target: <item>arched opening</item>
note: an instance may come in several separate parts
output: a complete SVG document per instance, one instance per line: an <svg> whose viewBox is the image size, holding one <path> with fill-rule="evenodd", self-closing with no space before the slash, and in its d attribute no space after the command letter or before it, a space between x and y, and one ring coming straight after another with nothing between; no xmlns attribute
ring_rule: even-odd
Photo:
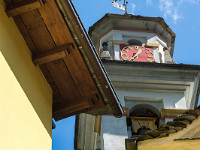
<svg viewBox="0 0 200 150"><path fill-rule="evenodd" d="M135 106L132 108L131 108L130 112L130 116L141 117L159 117L160 113L154 106L147 104L139 104Z"/></svg>
<svg viewBox="0 0 200 150"><path fill-rule="evenodd" d="M158 109L157 110L154 106L147 104L139 104L131 108L129 115L130 114L128 118L127 119L127 123L129 135L139 135L143 134L148 130L157 129L159 125L160 113Z"/></svg>
<svg viewBox="0 0 200 150"><path fill-rule="evenodd" d="M134 39L132 39L127 42L129 45L133 45L142 46L142 42L138 40Z"/></svg>

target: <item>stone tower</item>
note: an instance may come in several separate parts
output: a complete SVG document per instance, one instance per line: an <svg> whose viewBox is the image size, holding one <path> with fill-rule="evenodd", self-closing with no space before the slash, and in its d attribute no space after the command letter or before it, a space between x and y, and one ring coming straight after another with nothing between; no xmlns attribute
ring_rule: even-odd
<svg viewBox="0 0 200 150"><path fill-rule="evenodd" d="M110 114L95 117L90 115L82 114L78 116L77 115L76 126L75 148L83 150L91 149L98 150L125 150L125 140L135 135L142 134L147 130L151 129L155 129L160 125L165 123L186 110L195 108L198 100L199 72L191 66L182 64L177 64L172 60L174 50L175 34L169 27L161 17L148 17L129 15L107 14L90 27L89 34L107 72L116 92L125 111L124 116L120 118L116 118Z"/></svg>

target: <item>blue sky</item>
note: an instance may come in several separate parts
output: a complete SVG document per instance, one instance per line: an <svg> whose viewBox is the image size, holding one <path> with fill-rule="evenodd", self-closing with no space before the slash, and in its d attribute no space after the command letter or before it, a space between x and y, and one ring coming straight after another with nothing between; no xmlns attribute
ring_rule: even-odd
<svg viewBox="0 0 200 150"><path fill-rule="evenodd" d="M128 0L128 13L130 14L146 16L157 17L163 17L172 30L176 33L175 47L173 60L177 63L192 64L200 65L200 32L200 0ZM111 5L112 0L72 0L79 15L87 31L91 25L97 21L107 13L112 13L123 14L123 11L119 10ZM73 150L74 128L74 122L75 118L73 115L72 117L56 122L57 127L53 132L53 150ZM120 1L118 0L119 4L123 2L123 0Z"/></svg>

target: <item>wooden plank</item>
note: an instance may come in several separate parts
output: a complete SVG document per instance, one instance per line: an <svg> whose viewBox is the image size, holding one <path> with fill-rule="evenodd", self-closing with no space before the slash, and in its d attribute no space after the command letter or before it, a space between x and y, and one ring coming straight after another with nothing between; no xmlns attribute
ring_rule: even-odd
<svg viewBox="0 0 200 150"><path fill-rule="evenodd" d="M63 97L62 96L60 93L60 92L57 87L49 71L46 66L47 65L40 65L41 70L47 80L47 81L49 84L53 92L53 104L55 104L61 102L62 102Z"/></svg>
<svg viewBox="0 0 200 150"><path fill-rule="evenodd" d="M56 45L59 46L66 44L73 43L75 46L75 43L66 24L64 19L59 10L54 0L49 0L43 7L38 9L48 29L52 36L53 40L54 40Z"/></svg>
<svg viewBox="0 0 200 150"><path fill-rule="evenodd" d="M54 53L52 54L47 55L42 57L38 57L33 59L33 63L36 65L39 65L54 61L65 57L68 55L68 51L66 50L62 50L64 51Z"/></svg>
<svg viewBox="0 0 200 150"><path fill-rule="evenodd" d="M69 102L71 103L67 102L66 104L64 103L57 104L57 106L53 106L53 116L56 121L73 115L77 115L78 114L87 112L92 110L96 110L100 108L105 107L105 105L102 100L99 99L101 99L99 95L100 94L96 94L94 95L82 97L77 97L73 100L78 100L78 103L73 101ZM71 106L76 105L76 104L85 102L86 101L92 104L91 107L85 108L79 109L81 110L73 111L67 111L69 110L64 108L66 107L67 108L66 106Z"/></svg>
<svg viewBox="0 0 200 150"><path fill-rule="evenodd" d="M6 6L11 5L12 4L12 0L3 0Z"/></svg>
<svg viewBox="0 0 200 150"><path fill-rule="evenodd" d="M157 43L146 43L145 46L148 47L155 47L159 48L159 44Z"/></svg>
<svg viewBox="0 0 200 150"><path fill-rule="evenodd" d="M83 109L79 111L74 112L70 113L66 111L68 110L62 112L56 113L54 113L54 110L52 116L55 120L56 121L58 121L64 118L71 117L69 116L77 115L81 113L84 113L88 111L88 108L84 108L86 109Z"/></svg>
<svg viewBox="0 0 200 150"><path fill-rule="evenodd" d="M82 110L82 109L89 108L93 106L92 99L93 99L97 96L93 95L89 95L91 96L79 97L74 98L76 99L80 102L78 103L77 103L73 101L72 101L70 105L69 102L65 102L61 103L54 107L53 108L54 113L58 113L62 111L65 111L67 113L71 113ZM73 106L72 104L73 102Z"/></svg>
<svg viewBox="0 0 200 150"><path fill-rule="evenodd" d="M61 104L66 104L64 108L59 111L60 115L57 119L61 119L67 116L73 115L78 113L100 108L105 106L103 101L96 86L82 57L69 31L67 26L64 21L54 1L51 0L45 5L48 11L45 11L44 17L40 15L42 9L40 9L40 13L37 9L21 14L20 17L17 17L24 37L28 39L29 46L34 55L38 54L43 56L48 54L57 47L67 44L74 44L75 48L70 54L62 59L57 60L45 64L40 66L51 87L53 91L54 96L54 100L53 104L55 108L56 107ZM97 95L97 99L85 99L82 97L89 97L93 95ZM50 11L57 11L53 13ZM52 5L46 5L50 3ZM85 105L78 105L83 104Z"/></svg>
<svg viewBox="0 0 200 150"><path fill-rule="evenodd" d="M44 52L55 48L56 46L50 34L50 33L46 27L42 18L38 10L33 10L33 11L26 13L22 14L21 16L25 25L26 25L28 31L37 48L40 52ZM65 63L61 60L57 60L53 62L51 62L46 64L48 70L61 95L64 101L73 99L75 97L80 97L80 95L77 88L74 83L69 72L66 67ZM68 43L71 44L71 43L72 42Z"/></svg>
<svg viewBox="0 0 200 150"><path fill-rule="evenodd" d="M17 3L13 5L8 5L6 11L6 12L9 18L10 17L17 16L17 15L33 10L38 8L42 6L43 6L43 2L40 0L25 0L25 1L18 3Z"/></svg>
<svg viewBox="0 0 200 150"><path fill-rule="evenodd" d="M161 117L173 116L177 116L182 114L188 109L183 109L169 108L162 108L161 111Z"/></svg>
<svg viewBox="0 0 200 150"><path fill-rule="evenodd" d="M101 115L99 115L95 117L95 123L94 128L94 132L96 132L100 134L101 130L101 122L102 118L101 120Z"/></svg>
<svg viewBox="0 0 200 150"><path fill-rule="evenodd" d="M63 100L61 100L65 102L66 102L67 100L70 105L71 101L75 103L79 103L78 99L76 99L76 97L80 97L80 95L76 86L69 72L66 67L66 66L63 61L64 60L57 60L46 64L47 67L60 93L63 98Z"/></svg>
<svg viewBox="0 0 200 150"><path fill-rule="evenodd" d="M98 91L86 65L77 47L75 47L75 50L68 56L64 58L64 62L65 62L71 74L73 79L77 86L81 95L81 96L85 96L96 93ZM39 9L40 12L42 17L45 22L47 27L51 34L57 46L71 42L74 42L70 32L59 10L58 9L56 4L54 0L50 0L45 6Z"/></svg>
<svg viewBox="0 0 200 150"><path fill-rule="evenodd" d="M27 45L31 51L32 52L32 56L33 55L38 52L37 48L35 47L34 43L31 38L31 37L26 28L26 27L21 18L19 14L18 16L13 17L14 20L24 39L25 40Z"/></svg>
<svg viewBox="0 0 200 150"><path fill-rule="evenodd" d="M157 120L157 118L149 117L130 117L131 119L138 120Z"/></svg>
<svg viewBox="0 0 200 150"><path fill-rule="evenodd" d="M54 61L58 59L60 59L66 57L70 52L71 51L73 50L73 45L71 44L68 44L61 46L48 51L43 52L35 55L33 57L33 61L35 65L39 65L44 64L49 62Z"/></svg>
<svg viewBox="0 0 200 150"><path fill-rule="evenodd" d="M64 118L74 115L79 114L85 112L90 108L92 107L92 105L90 101L86 101L82 100L80 103L76 103L72 105L68 105L66 107L65 104L61 104L63 107L62 108L58 106L56 107L58 108L53 107L53 118L57 121Z"/></svg>
<svg viewBox="0 0 200 150"><path fill-rule="evenodd" d="M90 75L89 71L86 66L85 63L77 49L70 54L70 56L63 58L68 68L70 73L72 74L72 77L78 88L81 95L81 96L85 96L91 94L97 93L98 91L93 80L91 75Z"/></svg>
<svg viewBox="0 0 200 150"><path fill-rule="evenodd" d="M77 103L77 104L64 107L64 111L68 113L73 113L77 111L78 111L92 107L92 104L88 101L83 101L85 100L81 101L81 103Z"/></svg>
<svg viewBox="0 0 200 150"><path fill-rule="evenodd" d="M37 9L23 14L21 14L21 17L32 40L37 49L41 52L42 51L46 51L55 48L56 46L42 18L38 10Z"/></svg>

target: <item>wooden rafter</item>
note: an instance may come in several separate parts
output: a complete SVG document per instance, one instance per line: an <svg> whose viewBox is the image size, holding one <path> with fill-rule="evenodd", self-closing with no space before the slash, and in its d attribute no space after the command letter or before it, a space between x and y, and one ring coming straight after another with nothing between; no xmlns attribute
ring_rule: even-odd
<svg viewBox="0 0 200 150"><path fill-rule="evenodd" d="M39 53L39 54L33 56L33 63L36 65L40 65L50 62L66 57L74 48L73 44L65 44L67 45L60 46L51 50Z"/></svg>
<svg viewBox="0 0 200 150"><path fill-rule="evenodd" d="M96 114L98 114L105 111L106 113L111 111L111 109L107 110L105 105L109 105L102 100L105 93L105 99L107 98L112 100L116 98L113 91L109 87L109 83L102 69L99 61L94 54L94 50L91 46L87 37L81 29L83 27L78 22L76 23L77 18L75 17L71 8L69 1L63 0L63 6L70 6L67 10L67 13L72 13L72 19L69 15L70 23L75 22L71 25L77 30L70 29L55 0L44 0L45 4L42 3L43 0L3 0L6 4L6 11L8 16L12 16L23 37L32 53L32 59L34 64L39 66L52 89L53 93L53 116L56 121L70 116L85 112L90 112ZM79 46L85 47L80 52ZM78 38L79 42L76 41L74 37ZM115 101L110 103L115 105ZM99 112L95 110L103 109ZM102 86L103 90L99 90ZM73 32L71 31L76 31L77 33ZM114 105L113 108L117 108ZM121 115L121 108L120 113Z"/></svg>
<svg viewBox="0 0 200 150"><path fill-rule="evenodd" d="M9 18L10 17L17 16L17 15L33 10L38 8L42 6L43 4L42 0L26 0L23 2L7 6L6 12Z"/></svg>

